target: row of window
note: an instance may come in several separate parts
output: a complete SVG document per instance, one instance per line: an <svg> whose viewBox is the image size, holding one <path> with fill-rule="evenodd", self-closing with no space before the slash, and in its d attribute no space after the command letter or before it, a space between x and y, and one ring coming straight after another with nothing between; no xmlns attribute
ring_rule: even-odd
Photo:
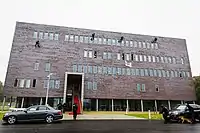
<svg viewBox="0 0 200 133"><path fill-rule="evenodd" d="M123 41L125 40L119 41L120 39L103 38L99 37L98 38L96 37L92 38L88 36L84 36L72 35L65 35L65 41L74 42L95 44L113 45L118 46L122 46L138 48L153 49L158 49L158 45L157 43L153 43L144 41L137 41L129 40Z"/></svg>
<svg viewBox="0 0 200 133"><path fill-rule="evenodd" d="M101 58L106 59L114 59L121 60L134 61L138 61L143 62L141 61L148 62L146 61L151 62L157 62L175 64L177 63L177 59L175 57L165 56L155 56L151 55L147 56L148 55L142 55L130 53L117 53L116 57L115 54L110 52L103 52L103 57ZM97 51L88 50L84 50L84 57L87 58L85 57L93 58L97 58ZM184 58L181 58L181 64L184 64Z"/></svg>
<svg viewBox="0 0 200 133"><path fill-rule="evenodd" d="M51 64L49 63L45 63L45 71L48 72L49 72L51 68ZM36 62L34 65L34 70L39 70L39 67L40 63Z"/></svg>
<svg viewBox="0 0 200 133"><path fill-rule="evenodd" d="M50 33L46 32L47 33L39 32L34 32L33 34L33 38L38 39L36 38L42 39L49 40L47 39L52 40L58 40L59 38L59 34Z"/></svg>
<svg viewBox="0 0 200 133"><path fill-rule="evenodd" d="M110 67L102 66L104 67L99 66L95 66L79 65L73 65L73 72L81 72L93 74L100 74L117 75L123 75L144 76L161 77L181 77L185 78L186 77L190 77L190 72L181 71L171 70L154 69L148 68L126 68L114 67Z"/></svg>
<svg viewBox="0 0 200 133"><path fill-rule="evenodd" d="M60 80L49 80L49 89L59 89L60 87ZM48 86L48 80L44 80L44 88L47 88Z"/></svg>
<svg viewBox="0 0 200 133"><path fill-rule="evenodd" d="M90 90L97 90L97 82L87 82L87 89Z"/></svg>
<svg viewBox="0 0 200 133"><path fill-rule="evenodd" d="M31 86L31 79L15 79L14 83L14 87L25 88L30 88ZM35 86L36 88L36 79L33 79L32 84L33 89Z"/></svg>
<svg viewBox="0 0 200 133"><path fill-rule="evenodd" d="M136 84L137 91L140 92L146 92L146 89L145 84ZM157 85L155 85L155 92L159 92L159 86Z"/></svg>

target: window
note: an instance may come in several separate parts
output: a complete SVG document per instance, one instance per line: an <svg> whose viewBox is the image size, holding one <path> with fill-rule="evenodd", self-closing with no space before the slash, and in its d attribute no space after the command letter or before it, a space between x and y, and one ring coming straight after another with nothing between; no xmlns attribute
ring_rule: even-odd
<svg viewBox="0 0 200 133"><path fill-rule="evenodd" d="M97 51L94 51L94 58L97 58Z"/></svg>
<svg viewBox="0 0 200 133"><path fill-rule="evenodd" d="M183 77L182 73L180 71L179 73L179 77Z"/></svg>
<svg viewBox="0 0 200 133"><path fill-rule="evenodd" d="M165 63L168 63L168 59L169 58L165 57Z"/></svg>
<svg viewBox="0 0 200 133"><path fill-rule="evenodd" d="M93 82L93 90L97 90L97 82Z"/></svg>
<svg viewBox="0 0 200 133"><path fill-rule="evenodd" d="M155 56L152 56L152 58L153 62L156 62Z"/></svg>
<svg viewBox="0 0 200 133"><path fill-rule="evenodd" d="M73 72L77 72L77 65L73 65Z"/></svg>
<svg viewBox="0 0 200 133"><path fill-rule="evenodd" d="M80 36L80 42L83 43L83 36Z"/></svg>
<svg viewBox="0 0 200 133"><path fill-rule="evenodd" d="M147 43L143 42L143 48L146 48L146 44Z"/></svg>
<svg viewBox="0 0 200 133"><path fill-rule="evenodd" d="M97 44L98 43L98 39L96 38L94 38L94 43Z"/></svg>
<svg viewBox="0 0 200 133"><path fill-rule="evenodd" d="M117 74L120 75L121 75L122 71L121 73L121 68L117 68Z"/></svg>
<svg viewBox="0 0 200 133"><path fill-rule="evenodd" d="M171 57L168 57L169 64L170 63L172 63L172 61Z"/></svg>
<svg viewBox="0 0 200 133"><path fill-rule="evenodd" d="M186 72L187 77L190 77L190 72Z"/></svg>
<svg viewBox="0 0 200 133"><path fill-rule="evenodd" d="M108 54L108 58L107 56L108 59L112 59L112 55L109 51L107 54Z"/></svg>
<svg viewBox="0 0 200 133"><path fill-rule="evenodd" d="M181 58L181 64L184 64L184 60L185 59Z"/></svg>
<svg viewBox="0 0 200 133"><path fill-rule="evenodd" d="M183 71L182 73L183 77L186 77L186 73Z"/></svg>
<svg viewBox="0 0 200 133"><path fill-rule="evenodd" d="M147 56L145 54L144 56L144 60L146 63L147 59Z"/></svg>
<svg viewBox="0 0 200 133"><path fill-rule="evenodd" d="M130 54L126 54L126 60L128 60L129 62L130 58Z"/></svg>
<svg viewBox="0 0 200 133"><path fill-rule="evenodd" d="M148 61L151 62L151 56L148 56Z"/></svg>
<svg viewBox="0 0 200 133"><path fill-rule="evenodd" d="M122 41L121 44L121 46L124 46L124 41Z"/></svg>
<svg viewBox="0 0 200 133"><path fill-rule="evenodd" d="M79 40L78 36L75 36L75 42L78 42L79 41L78 38Z"/></svg>
<svg viewBox="0 0 200 133"><path fill-rule="evenodd" d="M153 70L151 69L149 69L150 76L153 76Z"/></svg>
<svg viewBox="0 0 200 133"><path fill-rule="evenodd" d="M162 75L161 70L157 70L158 72L158 77L162 77Z"/></svg>
<svg viewBox="0 0 200 133"><path fill-rule="evenodd" d="M69 35L65 35L65 41L68 41L69 39Z"/></svg>
<svg viewBox="0 0 200 133"><path fill-rule="evenodd" d="M32 106L34 107L30 107L26 110L29 111L36 111L37 107L38 106Z"/></svg>
<svg viewBox="0 0 200 133"><path fill-rule="evenodd" d="M55 81L54 80L50 80L49 83L49 88L51 89L55 88L55 82L54 84Z"/></svg>
<svg viewBox="0 0 200 133"><path fill-rule="evenodd" d="M147 48L150 49L150 43L147 43Z"/></svg>
<svg viewBox="0 0 200 133"><path fill-rule="evenodd" d="M178 73L179 72L175 71L175 77L178 77Z"/></svg>
<svg viewBox="0 0 200 133"><path fill-rule="evenodd" d="M168 70L166 72L166 76L169 77L170 77L170 74Z"/></svg>
<svg viewBox="0 0 200 133"><path fill-rule="evenodd" d="M55 80L55 88L58 89L60 88L60 80Z"/></svg>
<svg viewBox="0 0 200 133"><path fill-rule="evenodd" d="M44 80L44 88L48 88L48 80Z"/></svg>
<svg viewBox="0 0 200 133"><path fill-rule="evenodd" d="M135 73L135 69L131 69L131 75L137 75Z"/></svg>
<svg viewBox="0 0 200 133"><path fill-rule="evenodd" d="M112 41L112 45L115 45L116 44L116 40L114 38Z"/></svg>
<svg viewBox="0 0 200 133"><path fill-rule="evenodd" d="M92 82L88 82L88 90L92 90L93 87L91 86L93 85Z"/></svg>
<svg viewBox="0 0 200 133"><path fill-rule="evenodd" d="M34 70L39 70L39 63L35 63L34 66Z"/></svg>
<svg viewBox="0 0 200 133"><path fill-rule="evenodd" d="M158 44L156 42L154 45L156 50L157 48L158 50Z"/></svg>
<svg viewBox="0 0 200 133"><path fill-rule="evenodd" d="M164 70L162 70L162 76L165 77L166 77L166 74Z"/></svg>
<svg viewBox="0 0 200 133"><path fill-rule="evenodd" d="M154 76L157 77L157 70L155 69L152 71L154 72Z"/></svg>
<svg viewBox="0 0 200 133"><path fill-rule="evenodd" d="M88 43L89 38L88 37L84 37L84 43Z"/></svg>
<svg viewBox="0 0 200 133"><path fill-rule="evenodd" d="M40 32L39 35L39 39L43 39L43 32Z"/></svg>
<svg viewBox="0 0 200 133"><path fill-rule="evenodd" d="M92 51L89 51L89 58L92 58Z"/></svg>
<svg viewBox="0 0 200 133"><path fill-rule="evenodd" d="M93 72L96 73L97 73L97 66L93 66Z"/></svg>
<svg viewBox="0 0 200 133"><path fill-rule="evenodd" d="M157 63L158 62L160 62L160 59L158 55L156 58Z"/></svg>
<svg viewBox="0 0 200 133"><path fill-rule="evenodd" d="M137 84L137 91L140 92L141 91L140 86L140 84Z"/></svg>
<svg viewBox="0 0 200 133"><path fill-rule="evenodd" d="M120 60L120 56L121 57L119 52L118 54L117 52L117 60Z"/></svg>
<svg viewBox="0 0 200 133"><path fill-rule="evenodd" d="M88 73L92 73L92 66L88 66Z"/></svg>
<svg viewBox="0 0 200 133"><path fill-rule="evenodd" d="M74 41L74 36L72 35L70 35L69 41L72 42Z"/></svg>
<svg viewBox="0 0 200 133"><path fill-rule="evenodd" d="M122 60L125 60L125 55L126 54L122 53Z"/></svg>
<svg viewBox="0 0 200 133"><path fill-rule="evenodd" d="M53 40L53 33L50 33L49 38L51 40Z"/></svg>
<svg viewBox="0 0 200 133"><path fill-rule="evenodd" d="M143 60L142 55L139 55L139 58L142 63Z"/></svg>
<svg viewBox="0 0 200 133"><path fill-rule="evenodd" d="M55 36L54 40L58 40L59 38L59 34L55 34Z"/></svg>
<svg viewBox="0 0 200 133"><path fill-rule="evenodd" d="M149 76L149 74L148 69L145 69L145 76Z"/></svg>
<svg viewBox="0 0 200 133"><path fill-rule="evenodd" d="M133 41L130 41L130 47L133 47Z"/></svg>
<svg viewBox="0 0 200 133"><path fill-rule="evenodd" d="M50 71L50 63L46 63L45 67L45 71Z"/></svg>
<svg viewBox="0 0 200 133"><path fill-rule="evenodd" d="M49 37L48 38L48 33L45 33L44 35L44 39L48 39Z"/></svg>
<svg viewBox="0 0 200 133"><path fill-rule="evenodd" d="M103 52L103 59L107 59L107 53L105 52Z"/></svg>
<svg viewBox="0 0 200 133"><path fill-rule="evenodd" d="M126 41L126 46L129 47L129 41Z"/></svg>
<svg viewBox="0 0 200 133"><path fill-rule="evenodd" d="M108 39L108 45L111 45L111 39Z"/></svg>
<svg viewBox="0 0 200 133"><path fill-rule="evenodd" d="M78 72L82 72L82 65L78 65Z"/></svg>
<svg viewBox="0 0 200 133"><path fill-rule="evenodd" d="M101 74L102 74L102 67L98 66L98 73Z"/></svg>
<svg viewBox="0 0 200 133"><path fill-rule="evenodd" d="M87 74L87 66L85 64L83 69L85 70L83 70L85 74L86 72Z"/></svg>
<svg viewBox="0 0 200 133"><path fill-rule="evenodd" d="M126 71L127 75L131 75L130 68L125 69L128 71Z"/></svg>
<svg viewBox="0 0 200 133"><path fill-rule="evenodd" d="M157 85L155 85L155 91L158 92L159 92L159 86Z"/></svg>
<svg viewBox="0 0 200 133"><path fill-rule="evenodd" d="M142 43L140 42L138 42L138 47L141 48L142 48Z"/></svg>
<svg viewBox="0 0 200 133"><path fill-rule="evenodd" d="M108 74L112 74L112 68L110 67L106 68L108 69Z"/></svg>
<svg viewBox="0 0 200 133"><path fill-rule="evenodd" d="M171 71L171 77L174 77L174 71Z"/></svg>
<svg viewBox="0 0 200 133"><path fill-rule="evenodd" d="M173 64L176 64L176 58L174 57L171 59L173 60Z"/></svg>
<svg viewBox="0 0 200 133"><path fill-rule="evenodd" d="M40 110L48 110L47 107L43 106L41 106L37 109Z"/></svg>
<svg viewBox="0 0 200 133"><path fill-rule="evenodd" d="M84 57L87 57L88 53L88 51L86 50L84 50Z"/></svg>
<svg viewBox="0 0 200 133"><path fill-rule="evenodd" d="M164 63L164 57L161 57L161 62Z"/></svg>
<svg viewBox="0 0 200 133"><path fill-rule="evenodd" d="M146 91L145 86L145 84L142 84L142 92L145 92Z"/></svg>
<svg viewBox="0 0 200 133"><path fill-rule="evenodd" d="M138 55L135 54L135 61L138 61Z"/></svg>
<svg viewBox="0 0 200 133"><path fill-rule="evenodd" d="M36 79L33 79L33 82L32 87L36 87Z"/></svg>
<svg viewBox="0 0 200 133"><path fill-rule="evenodd" d="M126 71L125 68L122 68L122 75L126 75Z"/></svg>
<svg viewBox="0 0 200 133"><path fill-rule="evenodd" d="M135 40L134 42L134 46L136 49L137 45L137 42Z"/></svg>
<svg viewBox="0 0 200 133"><path fill-rule="evenodd" d="M105 38L103 38L103 44L107 44L107 39Z"/></svg>
<svg viewBox="0 0 200 133"><path fill-rule="evenodd" d="M113 67L112 72L113 75L116 75L116 69L117 68Z"/></svg>
<svg viewBox="0 0 200 133"><path fill-rule="evenodd" d="M134 58L134 54L131 54L131 59L133 62Z"/></svg>
<svg viewBox="0 0 200 133"><path fill-rule="evenodd" d="M151 48L154 49L154 43L151 43Z"/></svg>
<svg viewBox="0 0 200 133"><path fill-rule="evenodd" d="M98 44L102 44L102 38L98 38Z"/></svg>
<svg viewBox="0 0 200 133"><path fill-rule="evenodd" d="M18 79L15 79L14 83L14 87L17 87L18 83Z"/></svg>
<svg viewBox="0 0 200 133"><path fill-rule="evenodd" d="M24 87L25 80L24 79L20 79L20 82L19 87L22 88Z"/></svg>
<svg viewBox="0 0 200 133"><path fill-rule="evenodd" d="M34 32L33 37L33 38L37 38L38 34L38 32Z"/></svg>
<svg viewBox="0 0 200 133"><path fill-rule="evenodd" d="M144 69L140 69L140 72L141 76L144 76Z"/></svg>
<svg viewBox="0 0 200 133"><path fill-rule="evenodd" d="M107 67L103 67L103 74L107 74Z"/></svg>
<svg viewBox="0 0 200 133"><path fill-rule="evenodd" d="M26 88L30 88L30 84L31 80L29 79L26 80L26 85L25 86Z"/></svg>
<svg viewBox="0 0 200 133"><path fill-rule="evenodd" d="M136 76L139 76L140 74L139 69L135 69L136 71Z"/></svg>

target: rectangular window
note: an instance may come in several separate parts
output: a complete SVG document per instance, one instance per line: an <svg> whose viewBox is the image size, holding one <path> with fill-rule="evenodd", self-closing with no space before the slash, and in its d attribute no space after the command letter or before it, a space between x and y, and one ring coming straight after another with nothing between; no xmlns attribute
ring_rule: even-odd
<svg viewBox="0 0 200 133"><path fill-rule="evenodd" d="M155 49L158 49L158 44L157 43L153 44L155 45Z"/></svg>
<svg viewBox="0 0 200 133"><path fill-rule="evenodd" d="M17 87L18 83L18 79L15 79L14 83L14 87Z"/></svg>
<svg viewBox="0 0 200 133"><path fill-rule="evenodd" d="M54 40L59 40L59 34L55 34L55 36Z"/></svg>
<svg viewBox="0 0 200 133"><path fill-rule="evenodd" d="M145 92L146 91L145 84L142 84L142 92Z"/></svg>
<svg viewBox="0 0 200 133"><path fill-rule="evenodd" d="M120 56L121 57L119 52L118 54L117 52L117 60L120 60Z"/></svg>
<svg viewBox="0 0 200 133"><path fill-rule="evenodd" d="M149 76L149 74L148 69L145 69L145 76Z"/></svg>
<svg viewBox="0 0 200 133"><path fill-rule="evenodd" d="M117 74L120 75L121 75L122 71L121 73L121 68L117 68Z"/></svg>
<svg viewBox="0 0 200 133"><path fill-rule="evenodd" d="M134 42L134 46L136 49L137 45L137 42L135 40Z"/></svg>
<svg viewBox="0 0 200 133"><path fill-rule="evenodd" d="M77 72L77 65L73 65L73 72Z"/></svg>
<svg viewBox="0 0 200 133"><path fill-rule="evenodd" d="M88 90L92 90L93 89L93 85L92 82L88 82Z"/></svg>
<svg viewBox="0 0 200 133"><path fill-rule="evenodd" d="M103 74L107 74L107 67L103 67Z"/></svg>
<svg viewBox="0 0 200 133"><path fill-rule="evenodd" d="M69 35L65 35L65 41L69 41Z"/></svg>
<svg viewBox="0 0 200 133"><path fill-rule="evenodd" d="M102 44L102 38L98 38L98 44Z"/></svg>
<svg viewBox="0 0 200 133"><path fill-rule="evenodd" d="M143 60L142 55L139 55L139 58L142 63Z"/></svg>
<svg viewBox="0 0 200 133"><path fill-rule="evenodd" d="M131 75L130 68L125 69L128 71L126 71L127 75Z"/></svg>
<svg viewBox="0 0 200 133"><path fill-rule="evenodd" d="M126 41L126 47L129 47L129 41Z"/></svg>
<svg viewBox="0 0 200 133"><path fill-rule="evenodd" d="M122 60L125 60L125 55L126 54L122 53Z"/></svg>
<svg viewBox="0 0 200 133"><path fill-rule="evenodd" d="M87 73L87 65L84 65L84 73Z"/></svg>
<svg viewBox="0 0 200 133"><path fill-rule="evenodd" d="M107 39L105 38L103 38L103 44L107 44Z"/></svg>
<svg viewBox="0 0 200 133"><path fill-rule="evenodd" d="M131 59L133 62L134 58L134 54L131 54Z"/></svg>
<svg viewBox="0 0 200 133"><path fill-rule="evenodd" d="M103 59L107 59L107 53L105 52L103 52Z"/></svg>
<svg viewBox="0 0 200 133"><path fill-rule="evenodd" d="M82 72L82 65L78 65L78 72Z"/></svg>
<svg viewBox="0 0 200 133"><path fill-rule="evenodd" d="M186 72L187 77L190 77L190 72Z"/></svg>
<svg viewBox="0 0 200 133"><path fill-rule="evenodd" d="M162 70L162 76L165 77L166 77L166 75L165 70Z"/></svg>
<svg viewBox="0 0 200 133"><path fill-rule="evenodd" d="M55 88L55 81L54 80L50 80L49 85L49 89L51 89Z"/></svg>
<svg viewBox="0 0 200 133"><path fill-rule="evenodd" d="M50 40L54 40L53 39L54 34L52 33L50 33L49 38Z"/></svg>
<svg viewBox="0 0 200 133"><path fill-rule="evenodd" d="M131 69L131 75L135 75L134 76L136 75L135 69Z"/></svg>
<svg viewBox="0 0 200 133"><path fill-rule="evenodd" d="M116 69L117 68L113 67L112 72L113 75L116 75Z"/></svg>
<svg viewBox="0 0 200 133"><path fill-rule="evenodd" d="M148 61L151 62L151 56L148 56Z"/></svg>
<svg viewBox="0 0 200 133"><path fill-rule="evenodd" d="M39 35L39 39L43 39L43 32L40 32Z"/></svg>
<svg viewBox="0 0 200 133"><path fill-rule="evenodd" d="M78 42L79 40L78 36L75 36L75 42Z"/></svg>
<svg viewBox="0 0 200 133"><path fill-rule="evenodd" d="M50 63L46 63L45 66L45 71L50 71L50 65L51 67Z"/></svg>
<svg viewBox="0 0 200 133"><path fill-rule="evenodd" d="M140 69L140 72L141 76L144 76L144 69Z"/></svg>
<svg viewBox="0 0 200 133"><path fill-rule="evenodd" d="M26 85L25 86L26 88L30 88L30 84L31 80L29 79L26 80Z"/></svg>
<svg viewBox="0 0 200 133"><path fill-rule="evenodd" d="M172 61L171 57L168 57L168 62L171 63L172 63Z"/></svg>
<svg viewBox="0 0 200 133"><path fill-rule="evenodd" d="M92 66L88 66L88 73L92 73Z"/></svg>
<svg viewBox="0 0 200 133"><path fill-rule="evenodd" d="M33 79L33 82L32 87L36 87L36 79Z"/></svg>
<svg viewBox="0 0 200 133"><path fill-rule="evenodd" d="M170 75L169 71L166 71L166 76L169 77L170 77Z"/></svg>
<svg viewBox="0 0 200 133"><path fill-rule="evenodd" d="M25 79L20 79L20 82L19 87L22 88L24 87Z"/></svg>
<svg viewBox="0 0 200 133"><path fill-rule="evenodd" d="M186 77L186 74L183 70L182 73L183 77Z"/></svg>
<svg viewBox="0 0 200 133"><path fill-rule="evenodd" d="M158 77L162 77L162 75L161 70L157 70L158 72Z"/></svg>
<svg viewBox="0 0 200 133"><path fill-rule="evenodd" d="M48 88L48 80L44 80L44 88Z"/></svg>
<svg viewBox="0 0 200 133"><path fill-rule="evenodd" d="M98 73L101 74L102 74L102 67L98 66Z"/></svg>
<svg viewBox="0 0 200 133"><path fill-rule="evenodd" d="M184 64L184 60L185 59L181 58L181 64Z"/></svg>
<svg viewBox="0 0 200 133"><path fill-rule="evenodd" d="M147 56L146 55L143 56L144 58L145 63L147 60Z"/></svg>
<svg viewBox="0 0 200 133"><path fill-rule="evenodd" d="M153 76L153 70L151 69L149 69L150 76Z"/></svg>
<svg viewBox="0 0 200 133"><path fill-rule="evenodd" d="M97 82L93 82L93 90L97 90Z"/></svg>
<svg viewBox="0 0 200 133"><path fill-rule="evenodd" d="M160 59L158 55L156 58L157 63L158 62L160 62Z"/></svg>
<svg viewBox="0 0 200 133"><path fill-rule="evenodd" d="M164 63L164 57L161 57L161 62Z"/></svg>
<svg viewBox="0 0 200 133"><path fill-rule="evenodd" d="M38 32L34 32L33 37L33 38L37 39L38 35Z"/></svg>
<svg viewBox="0 0 200 133"><path fill-rule="evenodd" d="M84 37L84 43L88 43L89 37Z"/></svg>
<svg viewBox="0 0 200 133"><path fill-rule="evenodd" d="M112 72L112 68L110 67L106 68L108 69L108 74L110 74L111 76Z"/></svg>
<svg viewBox="0 0 200 133"><path fill-rule="evenodd" d="M165 63L168 63L168 59L169 58L165 57Z"/></svg>
<svg viewBox="0 0 200 133"><path fill-rule="evenodd" d="M135 54L135 61L138 61L138 55Z"/></svg>
<svg viewBox="0 0 200 133"><path fill-rule="evenodd" d="M136 71L136 76L140 76L140 74L139 69L135 69Z"/></svg>
<svg viewBox="0 0 200 133"><path fill-rule="evenodd" d="M92 51L89 51L89 58L92 58Z"/></svg>
<svg viewBox="0 0 200 133"><path fill-rule="evenodd" d="M154 43L151 43L151 48L154 49Z"/></svg>
<svg viewBox="0 0 200 133"><path fill-rule="evenodd" d="M74 35L70 35L69 41L72 42L74 41Z"/></svg>
<svg viewBox="0 0 200 133"><path fill-rule="evenodd" d="M154 76L157 77L157 70L156 69L152 70L154 71Z"/></svg>
<svg viewBox="0 0 200 133"><path fill-rule="evenodd" d="M93 66L93 71L96 75L97 71L97 66Z"/></svg>
<svg viewBox="0 0 200 133"><path fill-rule="evenodd" d="M176 58L174 57L171 59L173 60L173 64L176 64Z"/></svg>
<svg viewBox="0 0 200 133"><path fill-rule="evenodd" d="M179 72L175 71L175 77L178 77L178 73Z"/></svg>
<svg viewBox="0 0 200 133"><path fill-rule="evenodd" d="M147 43L143 42L143 48L146 48L146 44Z"/></svg>
<svg viewBox="0 0 200 133"><path fill-rule="evenodd" d="M96 38L94 38L94 43L97 44L98 43L98 39Z"/></svg>
<svg viewBox="0 0 200 133"><path fill-rule="evenodd" d="M171 71L171 77L174 77L174 71Z"/></svg>
<svg viewBox="0 0 200 133"><path fill-rule="evenodd" d="M142 43L140 42L138 42L138 47L141 48L142 48Z"/></svg>
<svg viewBox="0 0 200 133"><path fill-rule="evenodd" d="M116 40L114 39L112 39L112 45L116 45Z"/></svg>
<svg viewBox="0 0 200 133"><path fill-rule="evenodd" d="M58 89L60 88L60 80L55 80L55 88Z"/></svg>
<svg viewBox="0 0 200 133"><path fill-rule="evenodd" d="M87 57L88 53L88 51L86 50L84 50L84 57Z"/></svg>
<svg viewBox="0 0 200 133"><path fill-rule="evenodd" d="M137 84L137 91L140 92L141 91L140 84Z"/></svg>
<svg viewBox="0 0 200 133"><path fill-rule="evenodd" d="M39 63L35 63L34 66L34 70L39 70Z"/></svg>
<svg viewBox="0 0 200 133"><path fill-rule="evenodd" d="M152 58L153 62L156 62L155 56L152 56Z"/></svg>
<svg viewBox="0 0 200 133"><path fill-rule="evenodd" d="M158 92L159 92L159 86L157 85L155 85L155 91Z"/></svg>
<svg viewBox="0 0 200 133"><path fill-rule="evenodd" d="M133 41L130 41L130 47L133 47Z"/></svg>
<svg viewBox="0 0 200 133"><path fill-rule="evenodd" d="M126 60L128 60L129 62L130 58L130 54L126 54Z"/></svg>
<svg viewBox="0 0 200 133"><path fill-rule="evenodd" d="M124 68L122 68L122 75L126 75L126 69Z"/></svg>
<svg viewBox="0 0 200 133"><path fill-rule="evenodd" d="M147 48L150 49L150 43L147 43Z"/></svg>
<svg viewBox="0 0 200 133"><path fill-rule="evenodd" d="M109 51L107 54L108 55L107 59L112 59L112 55Z"/></svg>
<svg viewBox="0 0 200 133"><path fill-rule="evenodd" d="M121 46L124 46L124 41L122 41L121 44Z"/></svg>
<svg viewBox="0 0 200 133"><path fill-rule="evenodd" d="M45 33L44 35L44 39L48 39L49 37L48 38L48 33Z"/></svg>
<svg viewBox="0 0 200 133"><path fill-rule="evenodd" d="M80 35L80 43L83 43L83 39L84 40L82 35L81 37Z"/></svg>

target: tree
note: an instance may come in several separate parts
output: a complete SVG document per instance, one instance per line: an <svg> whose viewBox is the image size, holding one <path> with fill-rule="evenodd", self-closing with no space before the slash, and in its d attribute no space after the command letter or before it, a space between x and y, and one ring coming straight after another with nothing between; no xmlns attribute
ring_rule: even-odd
<svg viewBox="0 0 200 133"><path fill-rule="evenodd" d="M193 77L193 84L196 92L197 102L199 105L200 103L200 76L197 76Z"/></svg>

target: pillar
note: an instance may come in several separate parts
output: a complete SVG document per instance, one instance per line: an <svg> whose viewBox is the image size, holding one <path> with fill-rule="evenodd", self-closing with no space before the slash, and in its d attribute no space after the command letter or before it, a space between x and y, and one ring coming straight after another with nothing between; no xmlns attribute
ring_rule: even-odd
<svg viewBox="0 0 200 133"><path fill-rule="evenodd" d="M9 107L13 106L12 105L12 95L10 98L10 103Z"/></svg>
<svg viewBox="0 0 200 133"><path fill-rule="evenodd" d="M40 99L40 105L42 105L43 101L42 96Z"/></svg>
<svg viewBox="0 0 200 133"><path fill-rule="evenodd" d="M171 107L170 100L168 100L168 107L170 111L171 109Z"/></svg>
<svg viewBox="0 0 200 133"><path fill-rule="evenodd" d="M16 96L15 101L15 106L13 107L17 108L17 101L18 101Z"/></svg>
<svg viewBox="0 0 200 133"><path fill-rule="evenodd" d="M98 111L98 99L96 99L96 111Z"/></svg>
<svg viewBox="0 0 200 133"><path fill-rule="evenodd" d="M6 96L4 96L3 100L2 111L4 111L5 102L6 100Z"/></svg>
<svg viewBox="0 0 200 133"><path fill-rule="evenodd" d="M158 110L157 104L157 100L155 100L155 112L159 111Z"/></svg>
<svg viewBox="0 0 200 133"><path fill-rule="evenodd" d="M181 101L181 104L183 104L183 101Z"/></svg>
<svg viewBox="0 0 200 133"><path fill-rule="evenodd" d="M111 102L112 111L114 111L113 98Z"/></svg>
<svg viewBox="0 0 200 133"><path fill-rule="evenodd" d="M23 108L24 102L24 98L23 96L21 103L21 108Z"/></svg>
<svg viewBox="0 0 200 133"><path fill-rule="evenodd" d="M193 101L193 104L195 104L195 101Z"/></svg>
<svg viewBox="0 0 200 133"><path fill-rule="evenodd" d="M141 110L143 113L143 100L141 98Z"/></svg>
<svg viewBox="0 0 200 133"><path fill-rule="evenodd" d="M127 111L129 111L129 103L128 98L126 101Z"/></svg>
<svg viewBox="0 0 200 133"><path fill-rule="evenodd" d="M67 91L67 81L68 75L69 74L65 73L65 80L64 87L63 100L63 104L66 103L66 99Z"/></svg>

